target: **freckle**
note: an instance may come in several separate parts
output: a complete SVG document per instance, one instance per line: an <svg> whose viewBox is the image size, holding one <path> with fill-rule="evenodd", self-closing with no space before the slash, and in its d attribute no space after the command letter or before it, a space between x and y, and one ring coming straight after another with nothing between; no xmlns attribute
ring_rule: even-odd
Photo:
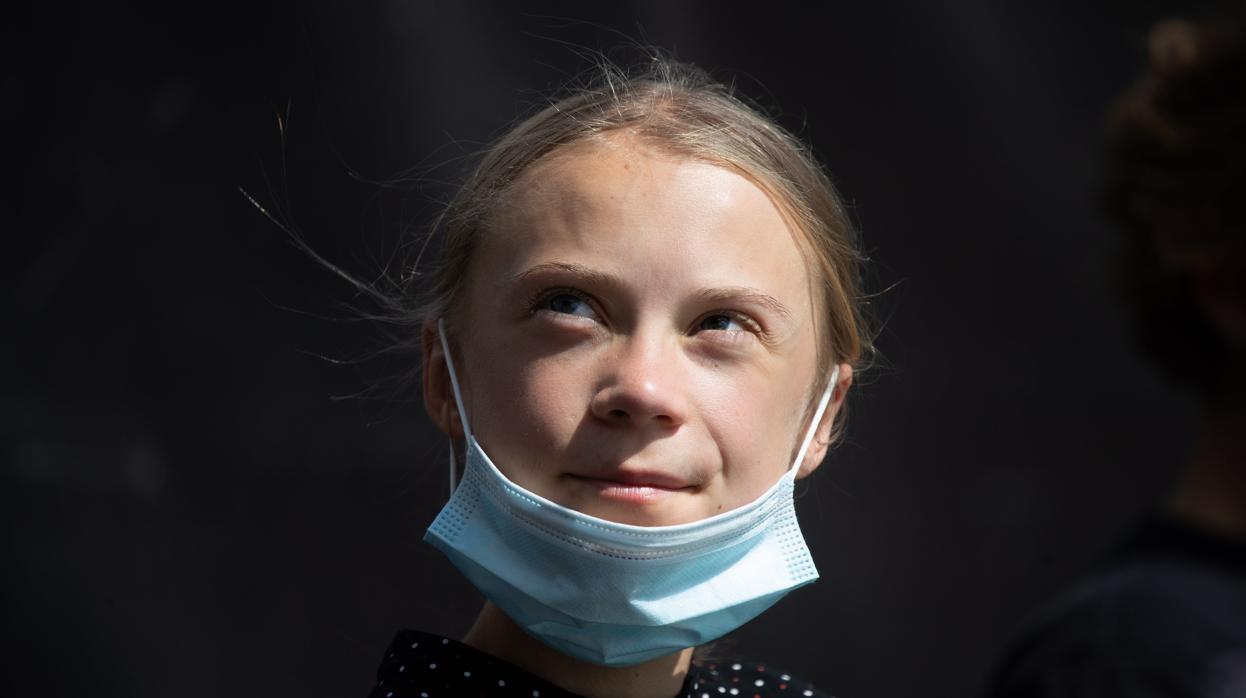
<svg viewBox="0 0 1246 698"><path fill-rule="evenodd" d="M723 505L721 504L720 503L717 507L717 510L721 511L723 509Z"/></svg>

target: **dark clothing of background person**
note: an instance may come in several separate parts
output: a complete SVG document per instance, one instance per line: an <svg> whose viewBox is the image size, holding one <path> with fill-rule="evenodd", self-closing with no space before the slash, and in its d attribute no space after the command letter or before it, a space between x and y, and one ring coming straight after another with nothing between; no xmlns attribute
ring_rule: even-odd
<svg viewBox="0 0 1246 698"><path fill-rule="evenodd" d="M1246 542L1217 535L1171 518L1150 518L1092 574L1044 609L1012 645L985 693L992 698L1238 698L1246 696Z"/></svg>

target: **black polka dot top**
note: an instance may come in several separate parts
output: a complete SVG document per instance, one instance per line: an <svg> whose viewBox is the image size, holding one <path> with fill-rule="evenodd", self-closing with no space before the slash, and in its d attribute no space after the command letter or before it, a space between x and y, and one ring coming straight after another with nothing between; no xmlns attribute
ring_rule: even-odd
<svg viewBox="0 0 1246 698"><path fill-rule="evenodd" d="M396 636L378 670L378 681L369 698L480 698L491 697L534 698L582 698L543 680L518 667L456 641L422 632L403 630ZM694 662L679 692L673 698L710 698L729 697L752 698L835 698L786 673L780 673L763 663L729 661L700 664Z"/></svg>

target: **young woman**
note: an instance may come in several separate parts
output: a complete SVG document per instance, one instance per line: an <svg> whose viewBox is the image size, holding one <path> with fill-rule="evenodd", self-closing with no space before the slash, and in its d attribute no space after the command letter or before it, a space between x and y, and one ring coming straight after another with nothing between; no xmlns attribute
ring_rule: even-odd
<svg viewBox="0 0 1246 698"><path fill-rule="evenodd" d="M456 451L464 453L462 479L426 535L488 599L463 642L412 631L401 632L385 655L373 697L490 695L620 697L822 695L805 682L752 663L695 661L693 651L741 625L817 574L794 517L793 484L818 468L835 436L854 371L870 346L858 304L860 255L854 233L833 187L809 152L789 133L695 69L657 60L638 75L606 70L600 83L565 97L513 128L491 148L443 215L441 255L429 298L411 313L422 327L424 401L430 417L451 440L451 482L455 482Z"/></svg>

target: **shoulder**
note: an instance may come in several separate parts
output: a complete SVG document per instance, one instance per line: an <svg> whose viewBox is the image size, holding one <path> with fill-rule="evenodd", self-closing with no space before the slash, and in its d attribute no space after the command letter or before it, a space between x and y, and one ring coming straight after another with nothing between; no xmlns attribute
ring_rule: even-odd
<svg viewBox="0 0 1246 698"><path fill-rule="evenodd" d="M767 663L742 660L694 663L690 676L688 696L692 698L714 698L718 696L742 696L746 698L790 697L795 698L835 698L830 694L818 689L812 684Z"/></svg>
<svg viewBox="0 0 1246 698"><path fill-rule="evenodd" d="M987 694L991 696L1111 696L1192 695L1207 683L1219 660L1246 646L1246 578L1219 568L1163 556L1122 561L1103 569L1047 604L1025 624L998 666Z"/></svg>

